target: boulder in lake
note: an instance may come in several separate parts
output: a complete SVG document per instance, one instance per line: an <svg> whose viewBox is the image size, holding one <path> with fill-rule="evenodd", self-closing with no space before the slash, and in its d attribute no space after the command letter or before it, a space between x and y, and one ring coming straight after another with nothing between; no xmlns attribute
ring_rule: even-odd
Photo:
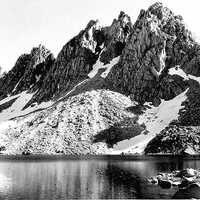
<svg viewBox="0 0 200 200"><path fill-rule="evenodd" d="M187 168L187 169L182 170L175 175L178 177L194 177L197 173L197 171L191 168Z"/></svg>
<svg viewBox="0 0 200 200"><path fill-rule="evenodd" d="M23 153L21 154L26 156L31 154L31 151L29 150L25 150L22 152Z"/></svg>
<svg viewBox="0 0 200 200"><path fill-rule="evenodd" d="M158 179L155 177L151 177L148 181L153 184L158 184Z"/></svg>
<svg viewBox="0 0 200 200"><path fill-rule="evenodd" d="M161 188L166 189L170 189L172 186L172 182L169 180L158 180L158 184Z"/></svg>

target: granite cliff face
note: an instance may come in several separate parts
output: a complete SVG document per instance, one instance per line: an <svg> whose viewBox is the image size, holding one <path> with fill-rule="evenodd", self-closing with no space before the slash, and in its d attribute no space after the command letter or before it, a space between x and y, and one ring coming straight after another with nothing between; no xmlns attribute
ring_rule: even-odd
<svg viewBox="0 0 200 200"><path fill-rule="evenodd" d="M12 70L0 79L0 123L5 125L0 131L0 142L4 153L61 153L68 154L135 153L139 152L152 153L181 153L190 147L198 153L198 128L200 124L200 108L198 99L200 95L200 45L194 41L190 32L185 25L181 16L176 15L160 3L155 3L146 10L141 11L136 21L133 25L129 16L122 11L109 27L102 27L98 20L92 20L87 24L86 28L64 45L56 59L48 49L41 45L32 49L31 53L20 56ZM9 119L13 119L6 126L5 121ZM175 144L180 143L180 148Z"/></svg>
<svg viewBox="0 0 200 200"><path fill-rule="evenodd" d="M196 77L199 69L198 51L199 47L192 38L190 33L185 26L181 16L176 16L167 8L160 3L156 3L150 7L147 11L141 10L139 17L133 27L133 30L130 35L121 56L120 62L115 66L107 78L110 84L111 84L121 92L127 95L132 94L134 99L142 103L149 101L151 101L156 105L160 104L160 99L170 100L185 90L188 85L178 77L168 75L168 69L178 65L187 73L195 73Z"/></svg>

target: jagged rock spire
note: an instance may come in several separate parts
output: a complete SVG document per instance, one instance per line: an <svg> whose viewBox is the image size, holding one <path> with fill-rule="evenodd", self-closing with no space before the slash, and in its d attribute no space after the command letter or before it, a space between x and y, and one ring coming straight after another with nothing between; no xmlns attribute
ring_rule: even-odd
<svg viewBox="0 0 200 200"><path fill-rule="evenodd" d="M40 87L43 81L46 74L51 67L52 63L54 60L53 54L44 46L40 44L38 47L33 47L30 53L31 54L24 54L19 57L15 65L5 76L0 79L0 98L4 98L8 95L17 94L23 91L27 90L29 91L34 88L34 90L38 90ZM37 84L40 83L39 85Z"/></svg>
<svg viewBox="0 0 200 200"><path fill-rule="evenodd" d="M100 60L105 63L109 63L114 57L121 55L123 48L124 48L129 36L132 31L132 23L130 17L122 11L121 11L117 19L114 19L111 25L112 26L106 27L104 28L104 32L106 40L105 41L105 50L102 52Z"/></svg>
<svg viewBox="0 0 200 200"><path fill-rule="evenodd" d="M133 94L134 99L142 103L143 102L150 101L157 102L154 104L159 104L160 99L171 99L185 89L186 83L184 82L180 84L180 80L176 80L171 78L167 78L167 72L169 68L179 64L183 69L189 68L192 72L192 69L198 67L196 62L191 61L196 57L195 54L191 55L191 50L196 51L196 44L193 40L190 33L184 24L182 17L174 15L172 11L162 5L162 3L155 3L145 11L141 10L139 17L133 26L133 28L122 54L120 63L113 69L107 78L112 87L116 88L122 92L128 94ZM190 67L186 67L190 64ZM190 54L190 59L188 56Z"/></svg>
<svg viewBox="0 0 200 200"><path fill-rule="evenodd" d="M33 61L33 67L34 67L40 63L44 62L45 60L49 55L50 54L51 54L50 50L47 49L44 45L40 44L39 45L38 47L33 47L30 54L31 54Z"/></svg>

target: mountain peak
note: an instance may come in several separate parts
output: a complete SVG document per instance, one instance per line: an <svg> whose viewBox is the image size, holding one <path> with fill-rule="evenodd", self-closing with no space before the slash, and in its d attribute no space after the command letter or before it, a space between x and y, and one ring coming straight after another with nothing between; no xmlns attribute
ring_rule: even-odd
<svg viewBox="0 0 200 200"><path fill-rule="evenodd" d="M158 2L154 4L149 7L147 11L151 13L152 14L156 15L158 18L159 19L161 20L165 17L169 17L174 15L172 11L168 8L164 6L161 2Z"/></svg>
<svg viewBox="0 0 200 200"><path fill-rule="evenodd" d="M93 27L97 29L100 29L100 23L98 19L96 20L90 20L87 25L85 29L85 31L87 31L91 29Z"/></svg>
<svg viewBox="0 0 200 200"><path fill-rule="evenodd" d="M118 17L118 21L120 21L121 22L123 27L125 27L126 24L131 23L131 21L130 16L125 13L124 11L120 11L120 13Z"/></svg>
<svg viewBox="0 0 200 200"><path fill-rule="evenodd" d="M123 11L120 11L119 15L118 16L116 20L116 17L113 21L111 26L115 26L119 28L124 27L129 24L130 26L131 21L130 16Z"/></svg>
<svg viewBox="0 0 200 200"><path fill-rule="evenodd" d="M169 100L185 90L185 84L179 85L178 80L173 80L166 78L168 69L177 65L181 66L184 68L189 68L193 72L192 68L198 67L196 62L191 62L190 58L188 58L188 54L191 50L196 51L194 48L195 44L191 36L191 34L186 27L181 17L176 15L169 9L162 5L164 4L158 2L149 7L147 10L141 10L140 14L134 25L130 35L127 39L126 44L122 52L120 61L117 67L113 68L108 76L109 83L122 92L126 94L134 93L134 99L142 103L148 101L154 101L159 103L163 99ZM190 67L185 63L191 63ZM195 57L194 53L191 57Z"/></svg>
<svg viewBox="0 0 200 200"><path fill-rule="evenodd" d="M33 47L30 54L31 54L31 56L33 59L33 67L39 64L40 63L44 62L45 60L49 55L50 54L51 54L50 50L47 49L44 45L40 44L39 43L38 47Z"/></svg>

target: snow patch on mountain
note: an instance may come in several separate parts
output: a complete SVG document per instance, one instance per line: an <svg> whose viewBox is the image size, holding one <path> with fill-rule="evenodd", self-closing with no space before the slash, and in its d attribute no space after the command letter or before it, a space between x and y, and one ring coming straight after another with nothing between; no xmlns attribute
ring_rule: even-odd
<svg viewBox="0 0 200 200"><path fill-rule="evenodd" d="M177 75L181 77L185 80L189 80L189 78L187 74L179 67L181 66L176 66L174 67L169 69L169 70L168 74L171 75Z"/></svg>
<svg viewBox="0 0 200 200"><path fill-rule="evenodd" d="M180 109L182 108L182 104L187 98L186 94L188 90L187 88L184 92L178 95L174 98L168 101L162 100L161 104L157 107L153 107L145 112L144 114L140 116L138 121L140 124L145 123L146 127L147 130L151 133L158 133L162 130L167 126L168 126L171 121L177 119L178 119L179 114L178 114Z"/></svg>
<svg viewBox="0 0 200 200"><path fill-rule="evenodd" d="M101 75L102 78L106 78L113 66L117 64L119 62L120 56L118 56L111 60L109 64L103 65L105 64L98 59L96 63L94 64L93 69L88 75L91 79L92 78L97 74L99 69L105 69L105 70Z"/></svg>
<svg viewBox="0 0 200 200"><path fill-rule="evenodd" d="M41 74L39 75L35 75L36 82L38 82L40 79L42 75Z"/></svg>
<svg viewBox="0 0 200 200"><path fill-rule="evenodd" d="M58 102L65 99L71 94L76 91L76 90L87 82L88 82L88 79L87 79L85 80L84 80L77 84L69 91L63 96L62 96L56 101Z"/></svg>
<svg viewBox="0 0 200 200"><path fill-rule="evenodd" d="M5 103L10 101L16 98L16 99L12 105L8 108L1 111L3 112L0 112L0 123L11 119L17 117L24 115L25 115L36 110L46 108L52 105L53 103L52 101L46 102L44 102L38 105L38 104L33 105L25 109L24 108L27 103L31 100L34 94L35 93L27 93L27 91L25 91L21 93L20 94L8 97L0 101L0 106ZM4 128L2 127L5 126L5 124L2 124L2 126L0 126L0 128Z"/></svg>
<svg viewBox="0 0 200 200"><path fill-rule="evenodd" d="M149 141L157 134L161 131L166 127L168 126L171 121L178 119L179 115L179 111L183 108L182 104L187 98L186 94L188 90L187 88L185 91L174 98L168 101L162 100L161 104L157 107L152 106L151 108L147 110L141 115L139 117L138 123L141 124L145 124L148 134L144 134L144 132L141 134L128 140L121 141L119 142L115 145L111 154L119 154L123 152L126 153L143 153L144 149ZM145 106L150 106L150 104L146 102Z"/></svg>
<svg viewBox="0 0 200 200"><path fill-rule="evenodd" d="M28 101L33 97L33 93L31 94L26 93L28 92L23 92L19 95L18 95L16 100L12 105L12 106L8 108L3 110L0 114L0 122L3 121L5 121L15 117L19 115L20 112L24 112L22 110ZM8 97L8 101L11 100L11 98L13 99L12 97L9 99ZM1 101L0 103L1 105Z"/></svg>
<svg viewBox="0 0 200 200"><path fill-rule="evenodd" d="M14 92L17 88L17 87L21 81L22 79L21 77L20 79L16 85L15 86L12 92Z"/></svg>
<svg viewBox="0 0 200 200"><path fill-rule="evenodd" d="M176 75L181 76L184 80L188 80L191 79L198 82L200 85L200 77L192 76L194 75L187 74L179 67L181 66L176 66L174 67L169 69L169 74L172 75Z"/></svg>
<svg viewBox="0 0 200 200"><path fill-rule="evenodd" d="M11 96L9 95L5 98L0 101L0 105L1 105L7 102L19 97L21 95L19 94Z"/></svg>
<svg viewBox="0 0 200 200"><path fill-rule="evenodd" d="M161 52L160 59L160 69L158 73L160 75L163 70L164 68L165 70L165 66L166 54L165 47L166 49L166 42L164 42L164 46Z"/></svg>

